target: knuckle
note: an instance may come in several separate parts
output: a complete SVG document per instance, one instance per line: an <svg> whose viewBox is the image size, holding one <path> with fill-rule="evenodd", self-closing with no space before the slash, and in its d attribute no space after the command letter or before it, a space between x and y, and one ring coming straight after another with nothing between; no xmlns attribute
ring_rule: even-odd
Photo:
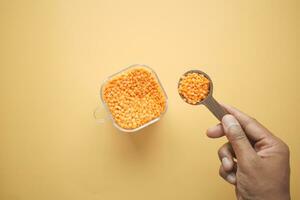
<svg viewBox="0 0 300 200"><path fill-rule="evenodd" d="M233 125L229 127L228 130L231 135L232 139L237 140L241 140L246 138L245 133L244 135L243 131L239 125Z"/></svg>
<svg viewBox="0 0 300 200"><path fill-rule="evenodd" d="M246 138L247 137L243 134L242 133L235 135L235 138L233 138L237 141L241 140L245 140Z"/></svg>
<svg viewBox="0 0 300 200"><path fill-rule="evenodd" d="M275 141L275 145L277 142L278 148L280 151L281 152L288 155L290 154L290 149L288 145L282 140L280 138L276 138Z"/></svg>
<svg viewBox="0 0 300 200"><path fill-rule="evenodd" d="M228 131L231 133L236 133L240 132L241 128L240 125L236 124L232 124L232 125L228 127Z"/></svg>
<svg viewBox="0 0 300 200"><path fill-rule="evenodd" d="M281 147L283 152L287 154L291 153L290 152L289 146L285 143L283 142L281 142Z"/></svg>

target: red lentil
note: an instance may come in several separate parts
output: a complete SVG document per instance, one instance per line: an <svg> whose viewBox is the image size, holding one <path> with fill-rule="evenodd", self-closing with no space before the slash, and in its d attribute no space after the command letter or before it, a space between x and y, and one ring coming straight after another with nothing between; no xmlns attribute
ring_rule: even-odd
<svg viewBox="0 0 300 200"><path fill-rule="evenodd" d="M125 129L133 129L137 128L158 117L165 111L166 107L166 99L162 89L156 77L153 72L146 68L142 67L134 67L119 74L114 77L107 82L104 86L102 92L102 96L110 111L115 122L121 127Z"/></svg>

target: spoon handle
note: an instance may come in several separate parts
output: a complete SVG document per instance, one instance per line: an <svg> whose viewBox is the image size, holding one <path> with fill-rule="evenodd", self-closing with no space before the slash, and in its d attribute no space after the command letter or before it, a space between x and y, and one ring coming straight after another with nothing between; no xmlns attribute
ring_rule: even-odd
<svg viewBox="0 0 300 200"><path fill-rule="evenodd" d="M203 104L213 113L215 117L221 121L224 115L229 114L214 98L213 96L210 96Z"/></svg>

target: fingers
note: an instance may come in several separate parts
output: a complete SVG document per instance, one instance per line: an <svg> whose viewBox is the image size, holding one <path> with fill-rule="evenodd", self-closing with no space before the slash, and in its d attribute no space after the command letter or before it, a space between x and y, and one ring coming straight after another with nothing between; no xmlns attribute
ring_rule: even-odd
<svg viewBox="0 0 300 200"><path fill-rule="evenodd" d="M244 113L233 107L228 105L222 104L223 107L238 120L240 124L245 131L249 139L253 141L254 142L261 140L264 138L269 136L272 135L267 129L254 119Z"/></svg>
<svg viewBox="0 0 300 200"><path fill-rule="evenodd" d="M219 171L220 176L225 180L231 184L236 184L236 178L237 164L233 159L235 155L231 146L230 143L226 143L219 149L218 154L219 158L221 162L221 165Z"/></svg>
<svg viewBox="0 0 300 200"><path fill-rule="evenodd" d="M236 117L242 126L244 126L248 124L253 118L252 118L246 114L236 108L233 107L229 105L223 104L221 104L228 112Z"/></svg>
<svg viewBox="0 0 300 200"><path fill-rule="evenodd" d="M217 125L208 129L206 134L207 134L208 137L213 138L217 138L221 137L225 135L224 132L223 128L221 124L217 124Z"/></svg>
<svg viewBox="0 0 300 200"><path fill-rule="evenodd" d="M235 185L237 181L236 178L236 173L234 172L227 172L222 165L221 165L219 169L219 175L225 180L229 183Z"/></svg>
<svg viewBox="0 0 300 200"><path fill-rule="evenodd" d="M272 136L271 132L269 131L262 125L254 119L244 113L233 107L228 105L222 104L221 104L224 108L238 120L241 126L245 131L247 135L247 136L252 142L256 142L268 137ZM224 136L224 131L220 124L217 125L207 130L207 136L211 138L218 138Z"/></svg>
<svg viewBox="0 0 300 200"><path fill-rule="evenodd" d="M234 156L234 152L230 144L231 143L225 143L218 151L218 155L223 167L225 171L229 172L233 170L234 166L234 161L233 159L235 155Z"/></svg>
<svg viewBox="0 0 300 200"><path fill-rule="evenodd" d="M256 155L254 150L249 141L244 131L241 126L237 120L233 115L228 114L223 117L222 122L223 128L226 136L231 144L237 158L237 159L248 156L247 157Z"/></svg>

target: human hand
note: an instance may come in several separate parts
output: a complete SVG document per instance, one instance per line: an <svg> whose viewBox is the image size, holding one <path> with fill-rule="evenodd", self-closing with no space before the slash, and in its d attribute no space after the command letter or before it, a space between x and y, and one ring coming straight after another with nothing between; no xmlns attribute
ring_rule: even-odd
<svg viewBox="0 0 300 200"><path fill-rule="evenodd" d="M238 200L286 200L290 199L289 184L290 169L289 162L289 149L287 145L254 119L250 117L238 110L232 107L224 105L225 108L230 114L224 116L221 124L218 125L207 130L208 137L215 138L226 136L229 141L222 146L218 151L218 155L221 162L219 173L221 177L231 184L235 186L236 195Z"/></svg>

